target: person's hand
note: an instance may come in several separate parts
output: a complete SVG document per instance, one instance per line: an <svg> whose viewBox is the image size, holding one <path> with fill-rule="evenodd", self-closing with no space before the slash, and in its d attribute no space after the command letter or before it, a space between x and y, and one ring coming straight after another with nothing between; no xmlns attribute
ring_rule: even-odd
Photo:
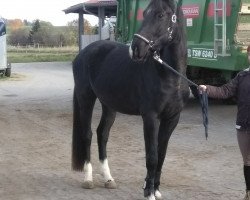
<svg viewBox="0 0 250 200"><path fill-rule="evenodd" d="M207 88L206 85L199 85L199 90L200 94L204 92L206 92Z"/></svg>

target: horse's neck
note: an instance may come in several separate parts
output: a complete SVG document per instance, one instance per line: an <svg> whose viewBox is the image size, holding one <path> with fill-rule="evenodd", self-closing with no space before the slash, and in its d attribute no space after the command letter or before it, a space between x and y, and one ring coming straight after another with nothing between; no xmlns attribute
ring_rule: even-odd
<svg viewBox="0 0 250 200"><path fill-rule="evenodd" d="M181 47L183 45L177 44L172 44L171 46L167 47L164 48L160 55L163 61L165 62L173 68L179 72L183 74L187 73L186 72L187 58L186 50L182 50Z"/></svg>
<svg viewBox="0 0 250 200"><path fill-rule="evenodd" d="M175 59L173 51L170 50L173 50L168 47L166 47L161 51L160 55L161 59L173 68L175 69L176 63L176 59Z"/></svg>
<svg viewBox="0 0 250 200"><path fill-rule="evenodd" d="M182 56L179 52L175 52L179 49L173 48L164 48L160 55L161 59L165 62L171 67L180 73L184 75L186 72L186 67L185 56ZM177 75L172 72L166 67L160 64L159 64L158 68L158 72L160 69L161 78L162 82L166 84L163 84L168 87L170 83L170 85L178 87L181 83L181 77Z"/></svg>

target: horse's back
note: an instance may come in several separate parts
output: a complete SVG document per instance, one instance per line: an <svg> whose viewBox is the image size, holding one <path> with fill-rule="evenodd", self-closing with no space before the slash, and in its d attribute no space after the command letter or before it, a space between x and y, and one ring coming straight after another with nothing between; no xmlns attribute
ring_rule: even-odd
<svg viewBox="0 0 250 200"><path fill-rule="evenodd" d="M114 55L113 60L115 60L119 55L123 54L123 57L126 57L126 59L130 59L128 53L128 46L125 45L117 42L108 41L104 40L100 40L92 43L80 51L79 53L76 57L73 62L73 71L77 71L82 70L87 67L90 68L90 66L93 68L94 66L98 66L104 62L104 61L111 52L115 52L120 51ZM92 71L96 69L94 69L90 69Z"/></svg>
<svg viewBox="0 0 250 200"><path fill-rule="evenodd" d="M80 86L79 90L86 87L91 88L99 100L115 110L123 113L132 114L139 114L138 107L139 107L138 98L139 100L138 91L138 82L140 74L138 72L140 67L139 67L138 63L133 62L129 56L128 46L117 42L107 41L98 41L89 45L81 51L75 59L73 63L74 78L76 85ZM127 99L130 98L130 101Z"/></svg>
<svg viewBox="0 0 250 200"><path fill-rule="evenodd" d="M124 45L116 42L101 40L92 43L80 51L78 55L76 57L73 62L73 72L75 83L80 82L81 82L82 85L84 80L89 82L90 75L90 73L92 77L96 75L100 69L98 69L104 61L109 53L117 49L117 46L122 47L124 49L128 48Z"/></svg>
<svg viewBox="0 0 250 200"><path fill-rule="evenodd" d="M79 70L81 70L86 67L86 66L95 64L97 62L102 62L102 61L111 50L115 48L115 44L117 44L113 42L100 40L101 41L97 41L90 44L79 52L79 53L76 57L73 62L73 71L76 72ZM75 73L74 76L76 75Z"/></svg>

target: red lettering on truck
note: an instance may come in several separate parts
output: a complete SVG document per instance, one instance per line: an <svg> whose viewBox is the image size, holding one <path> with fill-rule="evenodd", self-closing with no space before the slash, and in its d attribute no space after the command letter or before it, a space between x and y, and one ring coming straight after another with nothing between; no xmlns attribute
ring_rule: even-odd
<svg viewBox="0 0 250 200"><path fill-rule="evenodd" d="M185 5L181 7L183 12L184 17L187 18L195 18L199 17L200 10L199 5L193 4L195 5Z"/></svg>

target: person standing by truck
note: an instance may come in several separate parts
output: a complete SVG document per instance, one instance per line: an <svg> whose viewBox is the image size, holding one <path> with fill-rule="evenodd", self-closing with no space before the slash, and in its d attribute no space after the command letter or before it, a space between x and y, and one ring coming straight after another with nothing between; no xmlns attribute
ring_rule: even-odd
<svg viewBox="0 0 250 200"><path fill-rule="evenodd" d="M237 112L236 125L237 137L240 150L242 155L243 161L243 167L244 175L246 186L246 194L243 200L250 200L250 65L248 68L238 73L235 78L234 78L227 83L219 87L208 85L199 85L199 91L207 91L208 97L220 99L226 99L232 97L236 97L237 101L237 108L238 108ZM248 62L250 63L250 44L247 49Z"/></svg>

